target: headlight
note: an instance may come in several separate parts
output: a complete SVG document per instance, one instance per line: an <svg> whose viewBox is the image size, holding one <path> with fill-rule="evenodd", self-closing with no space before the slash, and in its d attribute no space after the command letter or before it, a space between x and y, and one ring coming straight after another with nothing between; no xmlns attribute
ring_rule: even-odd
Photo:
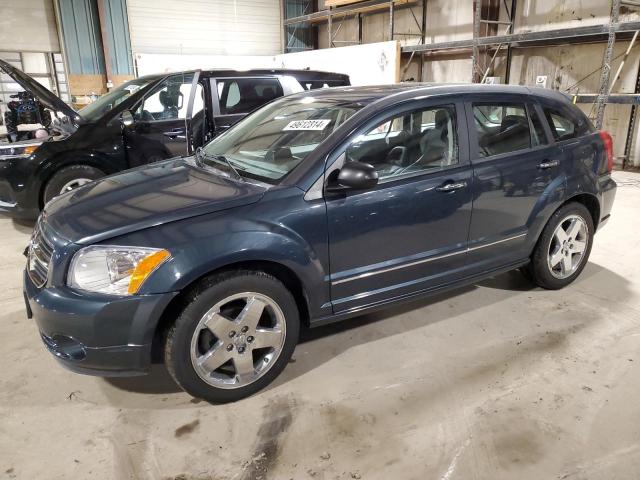
<svg viewBox="0 0 640 480"><path fill-rule="evenodd" d="M17 146L13 146L0 148L0 160L4 157L10 158L19 157L29 157L41 144L30 144L32 145Z"/></svg>
<svg viewBox="0 0 640 480"><path fill-rule="evenodd" d="M67 284L72 287L87 291L118 295L132 295L137 293L144 281L163 263L170 258L170 254L167 250L150 248L136 247L102 246L93 246L84 248L76 253L72 260L68 275Z"/></svg>

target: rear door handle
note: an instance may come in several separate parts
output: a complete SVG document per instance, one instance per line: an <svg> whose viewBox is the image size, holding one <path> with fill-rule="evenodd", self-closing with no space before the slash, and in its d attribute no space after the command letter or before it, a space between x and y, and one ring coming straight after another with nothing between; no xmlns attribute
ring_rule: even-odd
<svg viewBox="0 0 640 480"><path fill-rule="evenodd" d="M557 160L553 160L551 161L546 161L539 164L538 167L540 169L547 169L551 168L556 167L559 165L559 161Z"/></svg>
<svg viewBox="0 0 640 480"><path fill-rule="evenodd" d="M446 183L438 187L436 187L436 191L443 192L450 192L455 191L459 189L464 188L467 186L467 182L461 181L463 182L451 183Z"/></svg>

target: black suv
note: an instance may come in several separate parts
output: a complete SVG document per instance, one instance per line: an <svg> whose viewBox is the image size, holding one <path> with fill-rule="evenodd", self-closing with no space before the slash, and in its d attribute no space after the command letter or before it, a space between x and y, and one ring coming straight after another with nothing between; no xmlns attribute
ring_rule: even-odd
<svg viewBox="0 0 640 480"><path fill-rule="evenodd" d="M0 212L16 217L35 218L45 203L57 195L109 174L172 157L190 154L250 112L278 97L317 88L350 85L348 75L305 70L250 70L241 72L230 70L193 71L145 76L128 82L104 95L78 112L23 72L0 60L0 68L39 100L40 104L53 111L56 121L49 138L43 143L34 140L0 145Z"/></svg>

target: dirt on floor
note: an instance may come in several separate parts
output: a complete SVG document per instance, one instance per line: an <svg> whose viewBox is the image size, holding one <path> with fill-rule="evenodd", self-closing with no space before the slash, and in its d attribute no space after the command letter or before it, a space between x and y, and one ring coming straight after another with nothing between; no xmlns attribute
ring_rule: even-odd
<svg viewBox="0 0 640 480"><path fill-rule="evenodd" d="M615 173L620 185L611 221L596 237L590 262L577 282L559 292L533 288L516 271L473 286L342 323L305 332L290 364L273 386L251 398L229 405L213 406L180 392L160 365L147 377L104 379L73 374L61 368L41 344L35 324L26 318L21 287L24 248L32 227L4 219L0 223L3 247L0 251L0 334L3 360L0 372L0 479L270 479L532 479L636 479L640 470L640 220L640 173Z"/></svg>

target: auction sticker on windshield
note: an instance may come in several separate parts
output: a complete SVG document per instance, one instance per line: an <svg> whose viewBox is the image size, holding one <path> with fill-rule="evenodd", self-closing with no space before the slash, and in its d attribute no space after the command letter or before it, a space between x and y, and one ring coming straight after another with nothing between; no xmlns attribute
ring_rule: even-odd
<svg viewBox="0 0 640 480"><path fill-rule="evenodd" d="M333 120L327 119L319 119L317 120L302 120L292 121L286 125L283 129L284 131L299 130L324 130L327 126Z"/></svg>

